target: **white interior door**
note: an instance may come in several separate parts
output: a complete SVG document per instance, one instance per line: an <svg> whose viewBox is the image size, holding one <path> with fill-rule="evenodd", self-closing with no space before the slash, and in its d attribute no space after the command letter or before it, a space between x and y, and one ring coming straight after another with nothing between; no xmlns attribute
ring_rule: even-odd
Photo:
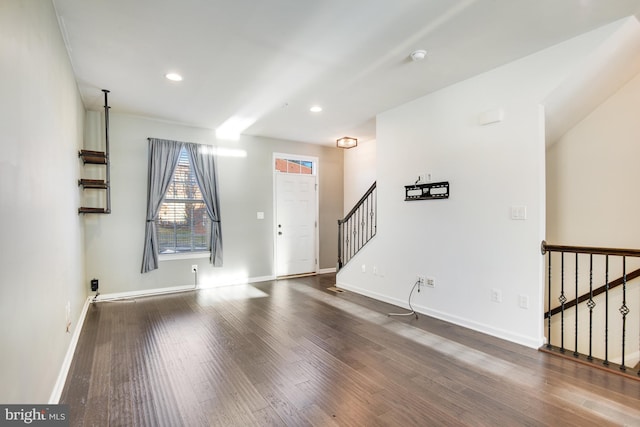
<svg viewBox="0 0 640 427"><path fill-rule="evenodd" d="M316 272L316 176L285 173L277 173L276 178L276 276L284 276Z"/></svg>

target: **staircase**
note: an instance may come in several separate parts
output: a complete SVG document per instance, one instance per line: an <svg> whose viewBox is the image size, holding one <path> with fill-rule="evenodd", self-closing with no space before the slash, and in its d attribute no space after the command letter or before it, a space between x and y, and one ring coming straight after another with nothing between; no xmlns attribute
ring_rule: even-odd
<svg viewBox="0 0 640 427"><path fill-rule="evenodd" d="M628 249L551 245L543 241L541 249L546 258L547 275L546 300L547 310L545 314L547 343L541 350L611 371L640 380L640 285L640 250Z"/></svg>
<svg viewBox="0 0 640 427"><path fill-rule="evenodd" d="M338 252L337 271L344 267L375 235L377 230L377 195L376 182L374 182L352 209L343 219L338 220Z"/></svg>

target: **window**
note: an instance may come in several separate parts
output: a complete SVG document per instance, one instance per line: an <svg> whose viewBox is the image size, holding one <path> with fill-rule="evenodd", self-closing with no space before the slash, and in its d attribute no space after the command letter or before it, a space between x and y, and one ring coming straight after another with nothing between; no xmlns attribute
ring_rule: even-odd
<svg viewBox="0 0 640 427"><path fill-rule="evenodd" d="M174 175L163 202L156 223L160 254L166 254L204 252L209 250L208 245L210 236L211 224L201 192L196 180L186 148L182 148Z"/></svg>
<svg viewBox="0 0 640 427"><path fill-rule="evenodd" d="M299 174L307 174L312 175L316 173L313 169L313 162L306 160L298 160L279 158L275 158L275 169L280 172L286 173Z"/></svg>

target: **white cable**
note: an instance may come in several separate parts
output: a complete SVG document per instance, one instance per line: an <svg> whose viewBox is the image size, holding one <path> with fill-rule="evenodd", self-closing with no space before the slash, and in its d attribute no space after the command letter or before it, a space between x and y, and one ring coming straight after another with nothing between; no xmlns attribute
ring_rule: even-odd
<svg viewBox="0 0 640 427"><path fill-rule="evenodd" d="M408 300L408 304L411 311L407 313L389 313L386 315L391 316L408 316L415 315L415 318L418 319L418 315L415 311L411 305L411 297L416 287L419 287L420 281L421 280L417 280L414 284L410 292Z"/></svg>

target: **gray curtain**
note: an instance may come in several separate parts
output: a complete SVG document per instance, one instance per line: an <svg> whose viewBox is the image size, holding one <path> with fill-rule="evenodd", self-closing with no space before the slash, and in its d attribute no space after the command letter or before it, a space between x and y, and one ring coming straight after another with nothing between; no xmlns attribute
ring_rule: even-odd
<svg viewBox="0 0 640 427"><path fill-rule="evenodd" d="M185 147L188 153L194 169L196 180L201 191L211 223L210 248L211 252L210 261L215 267L222 267L222 255L223 253L218 188L217 183L217 174L215 161L215 157L211 152L207 153L205 147L198 144L186 144Z"/></svg>
<svg viewBox="0 0 640 427"><path fill-rule="evenodd" d="M171 181L179 159L179 155L184 143L180 142L149 138L148 192L147 199L147 208L145 232L145 239L142 266L142 274L158 268L158 246L156 226L155 221L158 215L159 210Z"/></svg>

